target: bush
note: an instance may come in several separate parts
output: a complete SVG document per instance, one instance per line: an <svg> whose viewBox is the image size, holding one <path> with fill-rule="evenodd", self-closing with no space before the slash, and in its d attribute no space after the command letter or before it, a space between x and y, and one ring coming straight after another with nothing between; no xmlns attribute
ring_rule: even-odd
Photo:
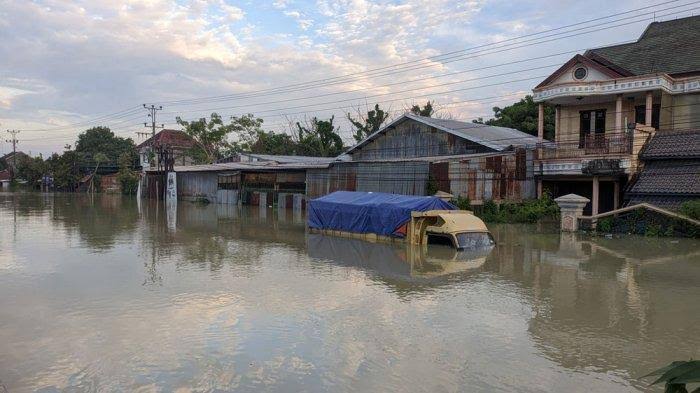
<svg viewBox="0 0 700 393"><path fill-rule="evenodd" d="M461 210L472 210L472 205L471 207L470 199L467 197L458 196L456 199L452 200L452 203Z"/></svg>
<svg viewBox="0 0 700 393"><path fill-rule="evenodd" d="M610 217L606 217L602 219L600 219L597 223L597 227L596 227L598 231L606 233L611 233L613 229L613 219Z"/></svg>
<svg viewBox="0 0 700 393"><path fill-rule="evenodd" d="M544 219L557 219L559 215L559 208L548 194L544 194L540 199L527 200L521 203L504 203L499 206L494 201L486 201L483 206L481 211L480 216L485 222L500 223L534 223Z"/></svg>
<svg viewBox="0 0 700 393"><path fill-rule="evenodd" d="M700 199L697 199L689 201L683 202L680 207L680 213L691 218L696 220L700 220Z"/></svg>
<svg viewBox="0 0 700 393"><path fill-rule="evenodd" d="M494 201L486 201L481 209L481 211L478 215L486 222L503 223L534 223L544 219L549 219L556 220L559 216L559 207L548 194L544 194L541 199L531 199L518 203L504 203L499 206Z"/></svg>

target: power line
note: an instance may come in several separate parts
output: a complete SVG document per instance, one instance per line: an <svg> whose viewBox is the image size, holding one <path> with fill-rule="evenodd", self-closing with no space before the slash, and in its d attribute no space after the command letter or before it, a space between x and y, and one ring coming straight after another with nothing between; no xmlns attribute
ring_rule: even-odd
<svg viewBox="0 0 700 393"><path fill-rule="evenodd" d="M347 74L340 76L320 79L277 87L257 90L250 92L235 94L180 100L162 101L161 103L173 105L178 104L189 103L199 100L216 99L240 96L247 99L249 94L271 92L280 93L276 90L294 88L303 86L307 88L318 87L319 83L332 81L345 80L356 75L365 76L369 76L376 72L401 66L423 62L427 60L440 61L440 64L445 64L443 57L448 57L448 60L454 60L456 54L459 54L482 48L487 48L503 43L516 41L528 37L532 37L543 34L589 23L652 8L656 8L668 4L676 2L680 0L674 0L613 14L538 32L523 35L503 40L454 51L419 59ZM652 19L655 12L688 6L698 2L691 2L680 5L661 9L592 26L588 26L581 29L571 30L574 31L596 27L615 22L635 18L646 15L652 15L652 18L647 18L630 23L636 23ZM536 39L533 39L523 42L527 42L543 38L541 37ZM521 47L509 48L509 50L520 48ZM550 37L555 35L550 35L544 38ZM520 44L520 42L509 45ZM599 31L603 29L598 29L594 31ZM567 32L557 34L566 34ZM662 17L670 14L659 16ZM618 27L623 25L613 26Z"/></svg>

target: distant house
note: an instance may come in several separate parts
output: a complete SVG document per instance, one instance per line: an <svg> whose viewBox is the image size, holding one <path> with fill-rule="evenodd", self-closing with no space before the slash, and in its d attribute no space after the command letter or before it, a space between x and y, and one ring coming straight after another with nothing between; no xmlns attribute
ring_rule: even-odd
<svg viewBox="0 0 700 393"><path fill-rule="evenodd" d="M248 153L241 153L214 164L206 165L176 166L178 198L189 200L206 199L215 203L272 204L279 206L303 206L305 198L313 198L339 190L385 192L410 195L429 195L439 191L468 198L476 205L488 200L501 201L518 201L536 196L532 164L538 138L513 129L453 120L429 118L407 113L394 120L338 157L283 156ZM149 196L162 196L163 174L149 170L147 178Z"/></svg>
<svg viewBox="0 0 700 393"><path fill-rule="evenodd" d="M406 113L347 150L342 161L334 162L327 171L319 170L309 170L307 178L307 195L314 197L338 190L375 191L411 195L428 195L439 191L471 199L472 204L480 204L486 201L518 201L536 196L532 173L535 148L539 141L536 137L514 129L448 119L438 119Z"/></svg>
<svg viewBox="0 0 700 393"><path fill-rule="evenodd" d="M700 40L700 15L674 20L650 23L636 42L592 49L575 56L533 89L533 99L539 103L539 138L543 140L544 118L544 105L550 105L555 107L555 135L553 141L544 141L535 164L538 194L547 189L556 196L573 193L588 197L592 201L586 209L588 213L597 214L617 208L625 200L625 189L640 191L632 183L640 171L646 171L645 162L652 160L651 155L641 161L639 153L643 151L644 145L664 133L700 128L700 58L697 44ZM639 179L645 181L644 192L651 192L654 186L660 195L668 191L661 180L649 182L650 176L642 173ZM682 149L685 137L675 136L664 141L675 144L675 148ZM668 161L667 165L673 165L681 161Z"/></svg>
<svg viewBox="0 0 700 393"><path fill-rule="evenodd" d="M10 174L15 173L17 169L16 165L20 163L23 159L30 158L30 156L20 151L14 152L16 153L11 152L1 157L0 158L0 162L3 163L5 168L9 170Z"/></svg>
<svg viewBox="0 0 700 393"><path fill-rule="evenodd" d="M137 146L140 159L140 163L144 171L152 167L162 167L164 163L160 162L160 158L156 152L160 149L166 149L172 152L175 165L192 165L192 160L187 153L192 148L197 144L189 135L184 132L179 130L164 129Z"/></svg>

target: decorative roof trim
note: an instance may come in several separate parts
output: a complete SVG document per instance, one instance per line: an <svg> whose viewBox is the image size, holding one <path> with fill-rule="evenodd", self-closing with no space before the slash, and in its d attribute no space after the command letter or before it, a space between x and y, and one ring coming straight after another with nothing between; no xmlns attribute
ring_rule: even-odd
<svg viewBox="0 0 700 393"><path fill-rule="evenodd" d="M566 72L577 63L581 63L587 66L595 69L612 78L617 78L627 76L617 72L610 68L604 66L580 54L577 54L573 57L548 77L534 88L537 89L548 85Z"/></svg>

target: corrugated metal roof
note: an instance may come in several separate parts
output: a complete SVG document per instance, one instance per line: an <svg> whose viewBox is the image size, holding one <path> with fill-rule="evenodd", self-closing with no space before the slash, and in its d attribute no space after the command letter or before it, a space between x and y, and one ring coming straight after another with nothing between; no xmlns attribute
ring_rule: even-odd
<svg viewBox="0 0 700 393"><path fill-rule="evenodd" d="M174 166L174 172L205 172L234 171L249 170L272 171L302 170L307 169L320 169L329 167L329 163L294 163L280 164L268 161L266 162L240 162L222 163L195 165L183 166ZM152 170L148 172L153 172L156 170Z"/></svg>
<svg viewBox="0 0 700 393"><path fill-rule="evenodd" d="M243 155L263 161L273 161L281 164L286 163L329 163L337 160L337 157L326 157L304 156L276 155L274 155L251 153L243 152L239 155Z"/></svg>
<svg viewBox="0 0 700 393"><path fill-rule="evenodd" d="M346 151L346 155L350 153L354 150L363 146L370 142L391 127L402 121L409 120L414 120L465 139L482 145L498 151L502 151L507 149L512 146L530 146L534 147L539 141L537 137L531 135L514 129L454 120L433 118L421 116L410 113L406 113L366 138Z"/></svg>

